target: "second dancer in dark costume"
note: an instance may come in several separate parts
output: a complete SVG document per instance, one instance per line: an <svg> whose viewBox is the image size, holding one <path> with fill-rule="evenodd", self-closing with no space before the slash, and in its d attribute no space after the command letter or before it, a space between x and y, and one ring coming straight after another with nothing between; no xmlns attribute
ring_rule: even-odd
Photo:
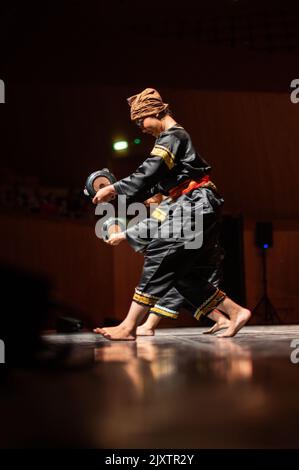
<svg viewBox="0 0 299 470"><path fill-rule="evenodd" d="M192 305L179 293L175 287L172 287L168 293L163 297L163 301L157 303L150 308L146 322L137 328L137 336L153 336L157 327L162 319L166 318L175 320L179 317L180 311L183 308L195 316L196 311ZM147 232L147 227L151 227L156 221L150 217L144 219L141 223L121 232L112 234L109 238L105 240L109 245L115 246L126 239L132 248L137 252L142 253L146 256L146 248L151 240L146 237L141 238L142 232ZM205 266L201 266L201 275L216 287L219 287L222 281L222 272L224 252L218 243L214 251L214 256L209 260L209 264ZM211 328L203 332L205 334L213 334L221 330L229 327L231 321L217 309L215 309L206 315L215 323ZM163 200L162 194L157 194L143 202L144 204L152 209L157 207ZM97 327L94 331L98 331Z"/></svg>

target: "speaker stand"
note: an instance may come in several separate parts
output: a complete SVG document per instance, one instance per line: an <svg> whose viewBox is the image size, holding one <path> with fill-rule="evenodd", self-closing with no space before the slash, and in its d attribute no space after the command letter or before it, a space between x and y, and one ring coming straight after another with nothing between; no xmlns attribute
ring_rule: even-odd
<svg viewBox="0 0 299 470"><path fill-rule="evenodd" d="M254 316L263 316L262 318L265 324L280 324L281 321L268 295L267 274L267 270L266 255L267 249L262 248L261 251L262 256L263 286L263 294L261 298L252 312Z"/></svg>

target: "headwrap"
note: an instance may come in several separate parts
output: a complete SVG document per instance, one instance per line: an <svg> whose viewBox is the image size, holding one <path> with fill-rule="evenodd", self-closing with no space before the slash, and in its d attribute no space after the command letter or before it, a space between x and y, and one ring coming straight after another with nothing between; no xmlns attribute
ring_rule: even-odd
<svg viewBox="0 0 299 470"><path fill-rule="evenodd" d="M161 97L157 90L151 88L147 88L140 93L130 97L126 99L131 108L131 120L134 120L146 117L147 116L158 114L167 109L169 104L163 102Z"/></svg>

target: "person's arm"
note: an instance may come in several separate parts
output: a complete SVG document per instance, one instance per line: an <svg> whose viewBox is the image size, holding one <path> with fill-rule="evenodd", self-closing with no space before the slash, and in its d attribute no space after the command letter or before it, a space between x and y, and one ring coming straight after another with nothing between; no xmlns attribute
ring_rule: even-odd
<svg viewBox="0 0 299 470"><path fill-rule="evenodd" d="M173 135L166 134L157 139L155 145L148 158L138 167L136 171L127 177L119 181L114 184L101 189L97 194L93 200L94 203L104 202L117 195L124 195L130 198L135 198L140 193L149 191L153 187L161 180L169 175L169 173L176 163L176 155L181 141Z"/></svg>
<svg viewBox="0 0 299 470"><path fill-rule="evenodd" d="M118 232L120 233L115 233L110 236L108 240L105 240L106 243L112 246L117 246L120 242L125 240L126 239L126 235L125 232Z"/></svg>

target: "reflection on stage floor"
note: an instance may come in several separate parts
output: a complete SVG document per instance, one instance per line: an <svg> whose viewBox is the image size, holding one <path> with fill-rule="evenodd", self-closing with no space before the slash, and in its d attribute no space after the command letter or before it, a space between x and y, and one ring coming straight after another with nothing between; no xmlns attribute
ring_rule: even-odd
<svg viewBox="0 0 299 470"><path fill-rule="evenodd" d="M295 363L299 355L295 349L295 338L299 349L299 326L246 326L235 338L225 339L204 335L202 328L159 329L154 337L139 337L136 342L111 342L92 333L84 333L68 335L58 334L45 335L45 341L52 347L66 346L66 352L56 365L16 370L9 385L13 393L4 394L2 401L7 423L10 416L19 416L17 429L8 424L8 432L4 440L4 445L26 447L43 446L119 448L282 448L299 447L299 404L298 400L299 384L299 363Z"/></svg>

